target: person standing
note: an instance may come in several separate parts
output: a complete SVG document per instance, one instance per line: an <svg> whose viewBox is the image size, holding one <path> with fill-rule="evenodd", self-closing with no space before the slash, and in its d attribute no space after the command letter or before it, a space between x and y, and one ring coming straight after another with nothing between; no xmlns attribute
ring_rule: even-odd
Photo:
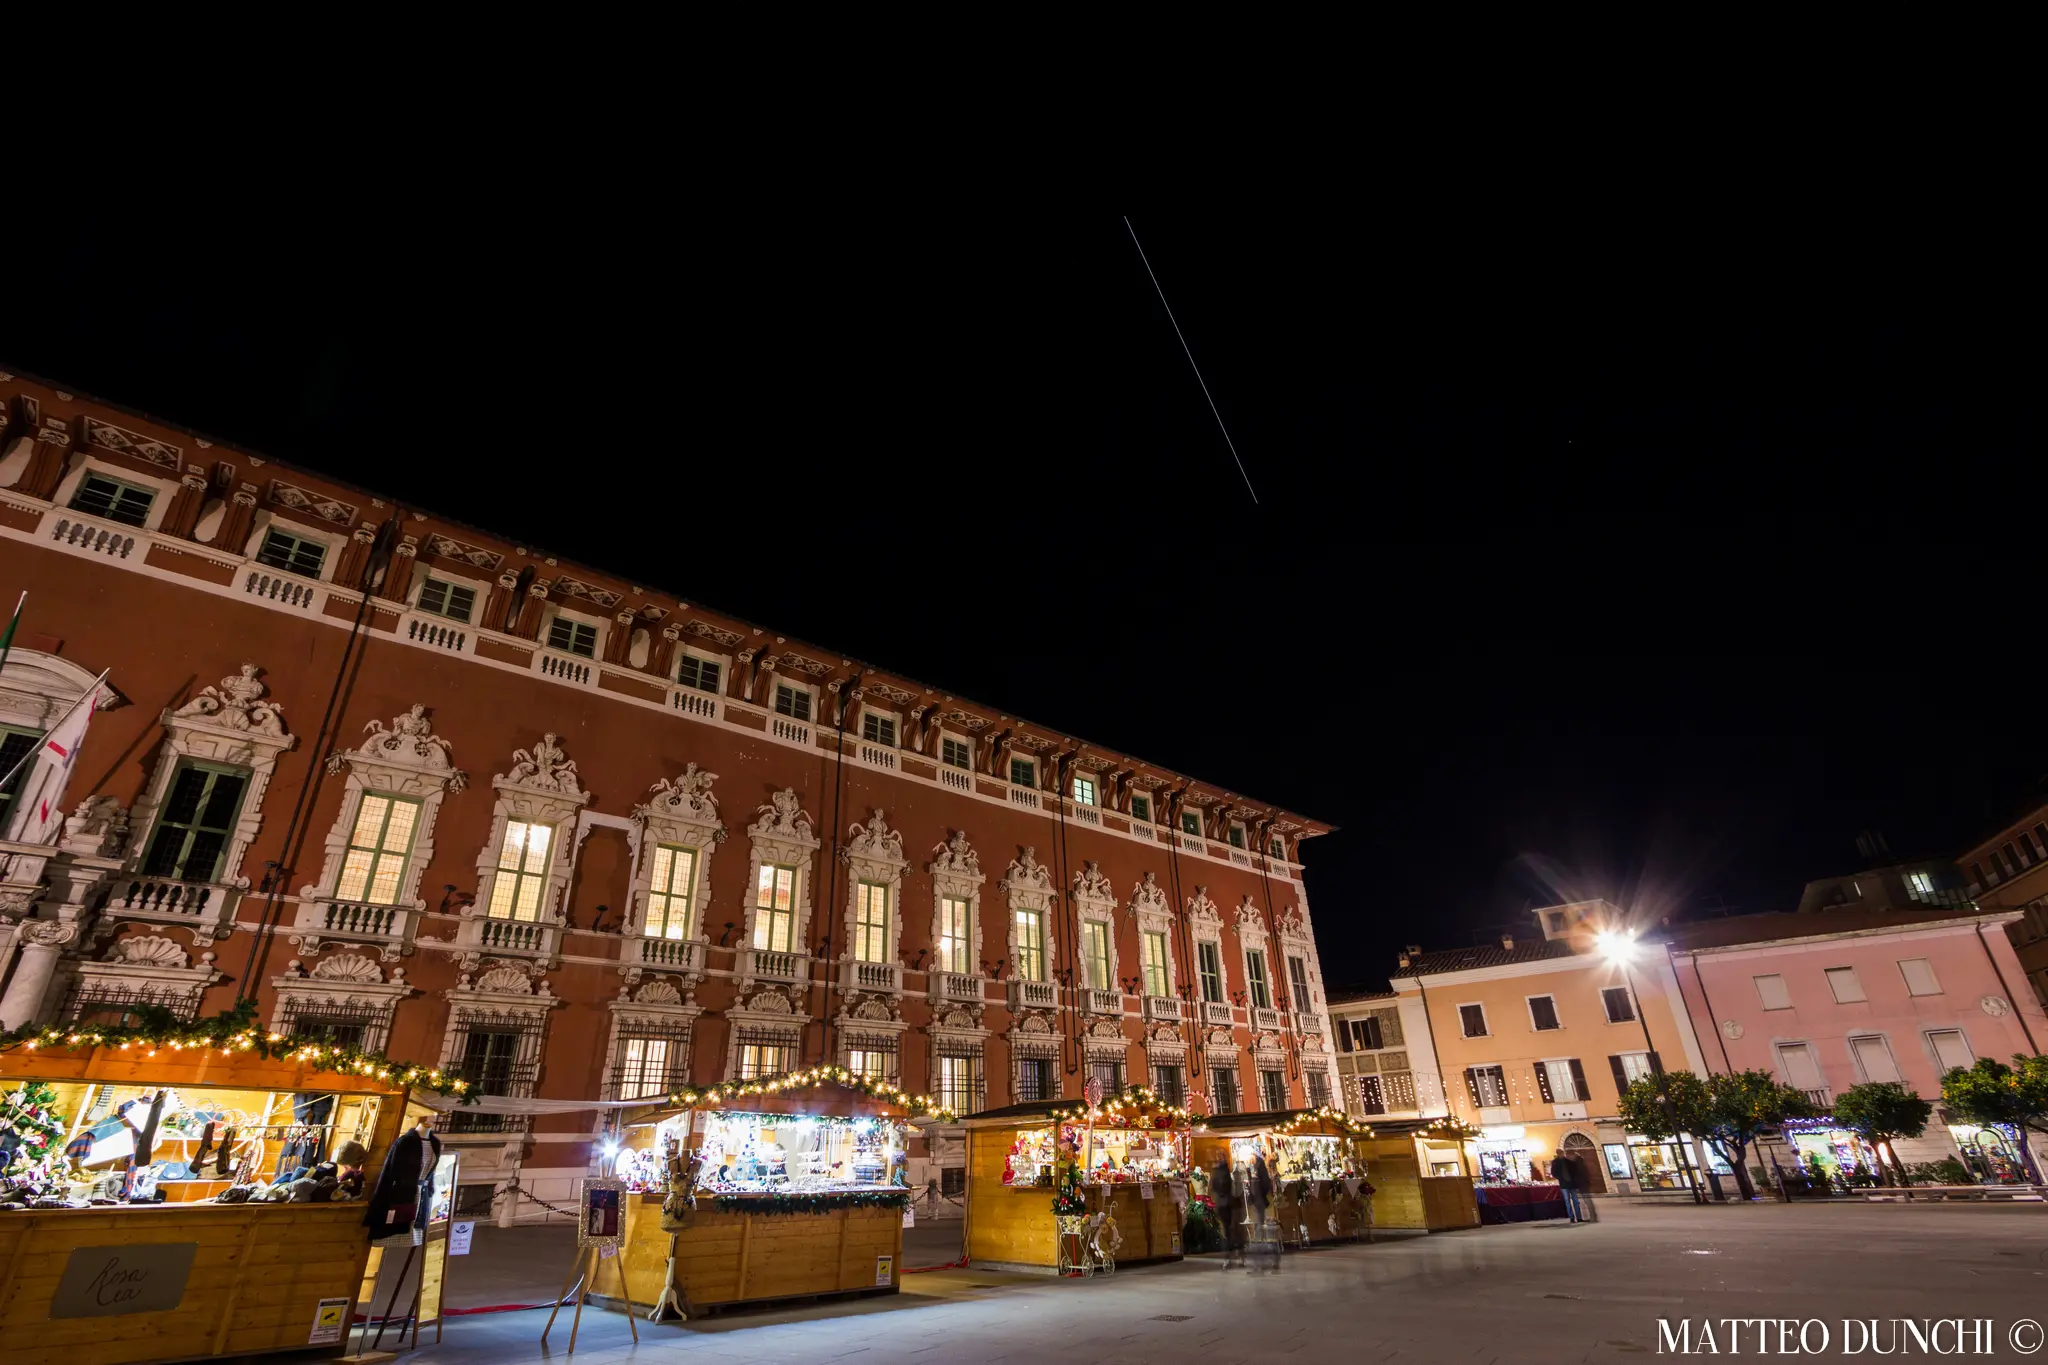
<svg viewBox="0 0 2048 1365"><path fill-rule="evenodd" d="M1245 1237L1241 1202L1237 1196L1234 1176L1227 1155L1218 1157L1209 1177L1210 1197L1223 1231L1226 1254L1225 1267L1242 1266L1245 1260Z"/></svg>
<svg viewBox="0 0 2048 1365"><path fill-rule="evenodd" d="M1575 1223L1584 1221L1581 1203L1583 1178L1580 1173L1576 1159L1568 1153L1560 1151L1553 1159L1551 1170L1552 1177L1559 1186L1569 1221Z"/></svg>

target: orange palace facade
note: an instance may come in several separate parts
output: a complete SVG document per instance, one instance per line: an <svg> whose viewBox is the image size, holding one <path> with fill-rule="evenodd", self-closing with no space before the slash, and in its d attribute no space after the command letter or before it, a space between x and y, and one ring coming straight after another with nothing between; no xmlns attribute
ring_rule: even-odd
<svg viewBox="0 0 2048 1365"><path fill-rule="evenodd" d="M0 592L29 600L0 681L0 755L11 769L108 672L83 748L59 791L33 758L0 799L0 1023L117 1019L146 1003L197 1018L253 996L263 1022L460 1069L492 1094L562 1100L656 1096L674 1087L833 1061L972 1109L1080 1094L1086 1081L1148 1083L1224 1111L1328 1103L1334 1067L1298 847L1327 826L682 600L15 375L0 377ZM472 1214L508 1185L558 1203L592 1167L597 1125L586 1112L453 1119ZM956 1132L935 1129L916 1179L955 1189L964 1161ZM498 1217L544 1217L539 1205L499 1195Z"/></svg>

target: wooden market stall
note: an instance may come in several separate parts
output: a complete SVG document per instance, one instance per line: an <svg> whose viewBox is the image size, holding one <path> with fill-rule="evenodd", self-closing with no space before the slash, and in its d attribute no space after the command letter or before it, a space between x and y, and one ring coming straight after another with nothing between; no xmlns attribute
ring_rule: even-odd
<svg viewBox="0 0 2048 1365"><path fill-rule="evenodd" d="M1480 1221L1465 1148L1475 1131L1455 1119L1375 1120L1371 1136L1358 1141L1374 1189L1374 1223L1377 1228L1441 1231L1477 1226Z"/></svg>
<svg viewBox="0 0 2048 1365"><path fill-rule="evenodd" d="M1164 1104L1143 1087L1132 1087L1092 1109L1080 1101L1026 1102L968 1117L968 1165L965 1245L974 1268L1084 1274L1132 1263L1181 1259L1183 1222L1188 1199L1189 1141L1198 1124L1187 1110Z"/></svg>
<svg viewBox="0 0 2048 1365"><path fill-rule="evenodd" d="M1364 1145L1373 1129L1331 1108L1211 1116L1192 1142L1196 1190L1206 1193L1209 1176L1219 1158L1226 1158L1242 1181L1259 1155L1265 1156L1276 1187L1271 1212L1282 1246L1301 1247L1364 1236L1372 1226L1365 1185L1379 1186L1379 1173L1368 1174Z"/></svg>
<svg viewBox="0 0 2048 1365"><path fill-rule="evenodd" d="M364 1204L405 1117L408 1068L347 1052L352 1074L339 1074L302 1053L267 1059L254 1039L186 1026L195 1036L180 1037L136 1039L136 1030L108 1030L101 1046L88 1034L48 1035L0 1052L0 1129L13 1134L0 1167L0 1286L0 1339L8 1365L119 1365L272 1351L341 1341L370 1251Z"/></svg>
<svg viewBox="0 0 2048 1365"><path fill-rule="evenodd" d="M792 1298L895 1291L900 1287L903 1211L909 1200L906 1164L907 1120L939 1112L929 1099L858 1079L841 1068L830 1067L757 1082L735 1083L672 1095L671 1103L626 1117L611 1169L628 1190L623 1263L628 1297L638 1305L667 1304L661 1316L686 1316L721 1305Z"/></svg>

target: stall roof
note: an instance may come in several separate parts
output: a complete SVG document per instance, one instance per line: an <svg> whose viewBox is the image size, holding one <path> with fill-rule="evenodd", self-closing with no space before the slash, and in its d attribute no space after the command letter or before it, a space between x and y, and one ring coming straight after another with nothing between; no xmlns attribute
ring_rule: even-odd
<svg viewBox="0 0 2048 1365"><path fill-rule="evenodd" d="M1077 1100L1060 1099L1023 1102L975 1113L962 1120L966 1126L1001 1126L1004 1121L1023 1119L1048 1119L1053 1112L1071 1107L1081 1102Z"/></svg>

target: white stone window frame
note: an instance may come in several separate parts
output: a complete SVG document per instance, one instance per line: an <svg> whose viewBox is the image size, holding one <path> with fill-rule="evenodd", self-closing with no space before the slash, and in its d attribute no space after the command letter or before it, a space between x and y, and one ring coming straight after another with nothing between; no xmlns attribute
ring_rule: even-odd
<svg viewBox="0 0 2048 1365"><path fill-rule="evenodd" d="M1076 804L1100 810L1102 806L1103 786L1100 774L1095 772L1081 772L1077 771L1069 774L1067 797ZM1087 789L1087 797L1081 796L1081 788L1084 783Z"/></svg>
<svg viewBox="0 0 2048 1365"><path fill-rule="evenodd" d="M216 956L212 951L189 953L166 933L164 926L152 925L147 932L118 939L95 961L79 957L66 964L66 979L55 999L68 1009L68 1017L60 1022L76 1020L80 1006L97 1002L79 999L82 992L96 985L143 1002L188 1001L193 1008L183 1017L196 1018L205 989L226 978L214 965Z"/></svg>
<svg viewBox="0 0 2048 1365"><path fill-rule="evenodd" d="M844 997L841 1011L834 1022L835 1065L851 1069L849 1058L853 1049L852 1040L855 1035L886 1036L896 1040L897 1073L890 1083L903 1084L903 1039L910 1026L890 1004L890 996L850 995Z"/></svg>
<svg viewBox="0 0 2048 1365"><path fill-rule="evenodd" d="M164 731L150 775L130 814L129 875L138 875L154 836L157 815L183 760L247 769L250 775L231 835L224 847L214 885L247 891L251 883L240 868L261 827L263 802L280 756L296 747L299 738L286 732L282 713L262 698L268 689L259 683L252 694L238 693L231 684L255 682L255 671L239 680L231 676L219 688L207 687L182 706L160 713ZM223 919L222 933L233 924Z"/></svg>
<svg viewBox="0 0 2048 1365"><path fill-rule="evenodd" d="M604 660L607 648L608 632L615 625L609 617L566 604L550 602L540 624L538 642L542 648L562 657L582 660L593 666ZM553 646L549 642L554 623L561 619L591 626L595 631L592 653L587 656Z"/></svg>
<svg viewBox="0 0 2048 1365"><path fill-rule="evenodd" d="M733 675L733 661L731 656L692 644L679 641L669 668L668 680L689 691L708 696L724 696ZM708 692L692 684L687 684L681 681L681 665L684 658L692 658L701 662L715 664L719 669L719 687Z"/></svg>
<svg viewBox="0 0 2048 1365"><path fill-rule="evenodd" d="M749 867L743 891L743 934L739 947L753 950L758 910L760 871L764 865L791 866L795 871L792 899L793 920L790 951L800 957L809 957L809 927L812 909L811 893L815 856L821 844L813 832L814 824L802 810L793 790L785 789L776 798L788 798L787 811L773 804L759 808L758 817L748 830L750 844Z"/></svg>
<svg viewBox="0 0 2048 1365"><path fill-rule="evenodd" d="M1076 913L1077 933L1081 937L1076 945L1077 968L1085 969L1084 951L1087 931L1079 926L1091 923L1099 923L1105 926L1105 938L1107 946L1107 985L1100 988L1123 993L1116 921L1117 900L1108 890L1109 884L1106 877L1091 886L1085 872L1076 876L1075 885L1071 893ZM1087 985L1077 972L1076 985Z"/></svg>
<svg viewBox="0 0 2048 1365"><path fill-rule="evenodd" d="M17 645L7 654L4 673L0 673L0 720L18 728L40 730L46 737L94 685L97 676L59 656ZM93 710L101 713L126 704L126 700L110 683L102 682ZM27 810L28 778L34 767L33 760L23 765L22 785L9 812L10 820L19 821ZM77 771L75 765L64 789L51 794L53 807L75 807L69 780Z"/></svg>
<svg viewBox="0 0 2048 1365"><path fill-rule="evenodd" d="M1220 1003L1231 1004L1231 992L1227 971L1227 960L1220 911L1208 897L1205 888L1197 886L1197 895L1188 899L1186 910L1194 959L1191 963L1191 977L1198 1005L1208 1001L1201 991L1200 971L1201 963L1201 944L1207 943L1215 945L1221 993Z"/></svg>
<svg viewBox="0 0 2048 1365"><path fill-rule="evenodd" d="M152 531L159 531L170 504L182 486L180 478L145 473L88 455L64 474L52 498L52 505L61 512L73 511L72 504L87 475L96 474L112 480L155 491L142 528L130 528ZM80 509L75 514L112 522L111 518ZM129 523L113 522L113 524L126 527Z"/></svg>
<svg viewBox="0 0 2048 1365"><path fill-rule="evenodd" d="M904 721L901 713L888 707L876 705L863 699L860 703L860 712L854 732L859 742L894 749L906 747L904 743L905 736ZM892 738L887 744L879 740L869 739L866 733L866 721L869 716L888 722Z"/></svg>
<svg viewBox="0 0 2048 1365"><path fill-rule="evenodd" d="M466 1035L476 1018L513 1017L524 1016L535 1036L533 1076L518 1083L528 1098L538 1087L546 1055L548 1015L564 1002L550 993L544 977L536 990L533 974L525 963L492 962L474 977L465 970L456 986L441 992L449 1004L438 1065L445 1075L458 1071L464 1058L456 1051L456 1040Z"/></svg>
<svg viewBox="0 0 2048 1365"><path fill-rule="evenodd" d="M473 577L469 574L449 568L443 561L430 564L417 563L416 556L410 572L410 578L403 600L409 610L420 611L419 600L429 577L457 586L469 588L475 595L471 618L466 622L435 613L420 612L436 620L476 628L481 627L485 609L494 581L488 577Z"/></svg>
<svg viewBox="0 0 2048 1365"><path fill-rule="evenodd" d="M1169 901L1162 895L1141 898L1145 885L1141 882L1129 903L1129 910L1135 922L1138 935L1138 967L1141 991L1144 985L1144 936L1148 933L1158 933L1164 935L1167 998L1178 998L1179 985L1174 947L1174 917Z"/></svg>
<svg viewBox="0 0 2048 1365"><path fill-rule="evenodd" d="M694 762L677 782L657 781L650 789L650 797L631 812L634 865L628 912L622 933L629 939L644 938L656 846L671 845L695 850L690 911L695 931L685 940L708 945L708 914L712 894L711 863L716 847L727 839L727 828L719 817L716 798L709 793L714 774L700 773Z"/></svg>
<svg viewBox="0 0 2048 1365"><path fill-rule="evenodd" d="M1057 982L1058 959L1054 910L1058 897L1049 869L1040 864L1027 868L1019 861L1014 861L998 888L1004 895L1006 908L1006 936L1011 974L1015 979L1026 980L1021 971L1021 945L1018 933L1017 914L1021 911L1039 913L1044 939L1044 970L1043 981Z"/></svg>
<svg viewBox="0 0 2048 1365"><path fill-rule="evenodd" d="M704 1012L683 980L650 976L622 987L617 998L607 1003L611 1019L601 1083L605 1098L617 1099L615 1087L620 1078L622 1042L635 1036L658 1036L681 1045L683 1053L682 1073L690 1076L696 1019Z"/></svg>
<svg viewBox="0 0 2048 1365"><path fill-rule="evenodd" d="M1034 791L1038 789L1038 781L1040 774L1040 765L1037 757L1029 754L1020 754L1013 751L1005 755L1005 767L1002 775L1005 781L1014 786L1027 786ZM1014 780L1015 765L1019 763L1029 765L1032 776L1031 783L1019 783Z"/></svg>
<svg viewBox="0 0 2048 1365"><path fill-rule="evenodd" d="M330 584L343 550L349 541L350 532L304 522L280 514L272 509L259 509L253 518L250 536L243 548L243 557L254 563L273 528L298 539L323 543L326 547L319 573L309 580ZM261 565L264 570L289 574L294 578L304 578L292 570Z"/></svg>
<svg viewBox="0 0 2048 1365"><path fill-rule="evenodd" d="M566 923L565 899L573 868L576 830L580 813L592 796L580 788L573 762L548 762L543 758L541 771L526 777L518 776L519 762L514 763L514 774L494 775L491 784L496 795L491 826L477 862L478 890L476 901L464 911L465 916L487 919L500 871L499 864L507 827L514 820L551 826L547 880L534 923L560 927ZM535 753L545 754L545 740ZM515 751L515 760L526 751Z"/></svg>
<svg viewBox="0 0 2048 1365"><path fill-rule="evenodd" d="M762 704L771 715L781 716L797 724L823 725L821 706L821 690L815 685L807 682L798 676L777 671L767 673L767 684ZM777 709L778 689L784 687L805 694L810 698L809 713L807 717L788 716Z"/></svg>
<svg viewBox="0 0 2048 1365"><path fill-rule="evenodd" d="M839 853L849 870L841 962L855 962L860 889L864 883L884 886L886 894L886 955L879 961L890 966L900 965L903 915L901 901L902 879L909 862L902 852L900 831L889 829L884 811L876 809L865 824L856 821Z"/></svg>
<svg viewBox="0 0 2048 1365"><path fill-rule="evenodd" d="M1296 906L1282 912L1278 917L1282 957L1295 956L1302 958L1313 999L1309 1001L1289 1001L1294 1011L1326 1014L1327 995L1320 969L1319 957L1305 907ZM1291 977L1288 982L1290 996L1294 993Z"/></svg>
<svg viewBox="0 0 2048 1365"><path fill-rule="evenodd" d="M1009 1074L1011 1100L1020 1102L1022 1063L1025 1059L1048 1060L1053 1064L1054 1090L1061 1091L1060 1073L1063 1057L1062 1036L1044 1015L1034 1014L1021 1017L1008 1033L1010 1059Z"/></svg>
<svg viewBox="0 0 2048 1365"><path fill-rule="evenodd" d="M1246 1008L1278 1008L1276 972L1279 968L1272 947L1272 940L1264 925L1240 914L1237 929L1240 964L1246 997ZM1251 954L1255 951L1260 952L1264 960L1268 1003L1261 1007L1252 994Z"/></svg>
<svg viewBox="0 0 2048 1365"><path fill-rule="evenodd" d="M361 1050L376 1052L386 1051L398 1004L417 991L406 979L403 967L392 968L389 979L375 961L356 950L322 958L310 973L301 972L296 961L285 975L270 980L276 997L268 1025L272 1032L283 1032L294 1003L361 1014L366 1024Z"/></svg>
<svg viewBox="0 0 2048 1365"><path fill-rule="evenodd" d="M1131 794L1129 807L1125 813L1134 824L1151 827L1155 822L1153 817L1156 811L1156 798L1154 793L1147 791L1136 791ZM1136 802L1144 801L1146 808L1145 814L1141 816L1136 813Z"/></svg>
<svg viewBox="0 0 2048 1365"><path fill-rule="evenodd" d="M431 733L422 705L386 724L374 719L365 726L368 736L357 748L328 756L328 773L346 771L341 809L327 836L322 869L316 882L300 887L302 900L333 903L362 800L367 795L385 795L417 801L420 809L407 854L407 865L398 892L389 904L423 913L427 906L418 893L422 878L434 855L437 814L446 795L466 788L467 775L450 762L450 745Z"/></svg>
<svg viewBox="0 0 2048 1365"><path fill-rule="evenodd" d="M959 974L982 978L983 932L980 918L982 893L985 877L980 868L978 856L963 832L933 849L933 860L925 869L932 879L933 895L930 941L936 957L944 929L944 906L947 899L964 900L967 904L968 947L966 972ZM934 971L946 970L935 966Z"/></svg>
<svg viewBox="0 0 2048 1365"><path fill-rule="evenodd" d="M728 1024L723 1081L739 1080L741 1046L757 1040L742 1037L743 1032L772 1033L785 1037L791 1060L790 1071L802 1068L804 1032L811 1019L807 1013L798 1011L783 992L772 986L757 988L754 994L724 1011Z"/></svg>
<svg viewBox="0 0 2048 1365"><path fill-rule="evenodd" d="M956 771L970 773L974 771L976 752L975 742L970 736L947 729L941 728L939 735L939 742L936 755L942 767L949 767ZM944 758L945 746L949 742L964 747L967 761L964 767L946 763Z"/></svg>

